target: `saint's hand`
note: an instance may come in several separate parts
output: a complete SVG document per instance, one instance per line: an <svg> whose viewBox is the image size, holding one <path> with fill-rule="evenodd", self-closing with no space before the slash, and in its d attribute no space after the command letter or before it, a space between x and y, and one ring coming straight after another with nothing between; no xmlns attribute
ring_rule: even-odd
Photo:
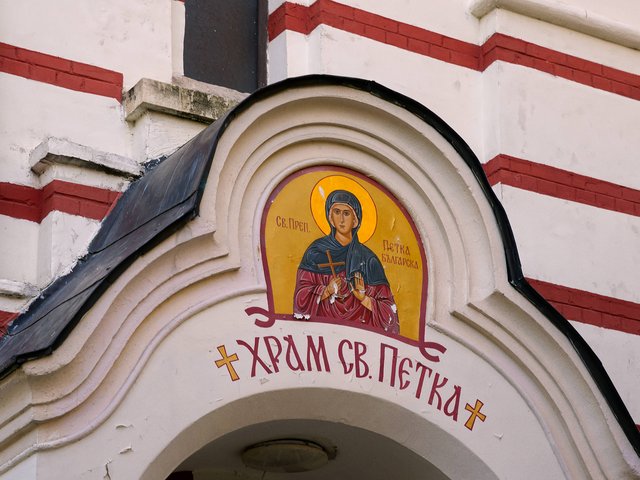
<svg viewBox="0 0 640 480"><path fill-rule="evenodd" d="M333 295L337 295L339 291L342 282L341 278L337 276L333 276L329 282L330 283L326 286L321 298L323 300Z"/></svg>
<svg viewBox="0 0 640 480"><path fill-rule="evenodd" d="M351 290L353 294L358 300L362 302L366 297L365 292L365 285L364 280L361 273L357 272L354 277L353 284L351 287Z"/></svg>

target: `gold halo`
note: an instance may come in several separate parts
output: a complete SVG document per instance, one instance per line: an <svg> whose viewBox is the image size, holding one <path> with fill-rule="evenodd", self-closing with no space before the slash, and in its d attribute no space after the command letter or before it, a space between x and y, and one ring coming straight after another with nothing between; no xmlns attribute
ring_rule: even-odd
<svg viewBox="0 0 640 480"><path fill-rule="evenodd" d="M310 204L313 217L317 225L326 236L332 231L326 218L325 207L326 199L330 193L336 190L344 190L348 191L357 197L362 207L362 220L358 235L360 242L364 243L372 237L377 225L377 213L375 205L371 196L367 190L353 179L340 175L333 175L322 178L312 189L310 200Z"/></svg>

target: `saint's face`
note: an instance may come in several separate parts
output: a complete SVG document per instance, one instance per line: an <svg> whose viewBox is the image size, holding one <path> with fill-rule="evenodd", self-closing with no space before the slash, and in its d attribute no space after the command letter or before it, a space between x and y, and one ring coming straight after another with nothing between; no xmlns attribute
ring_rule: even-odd
<svg viewBox="0 0 640 480"><path fill-rule="evenodd" d="M331 224L336 228L337 232L343 236L351 237L352 231L358 224L358 220L351 207L345 204L337 203L331 206L329 215Z"/></svg>

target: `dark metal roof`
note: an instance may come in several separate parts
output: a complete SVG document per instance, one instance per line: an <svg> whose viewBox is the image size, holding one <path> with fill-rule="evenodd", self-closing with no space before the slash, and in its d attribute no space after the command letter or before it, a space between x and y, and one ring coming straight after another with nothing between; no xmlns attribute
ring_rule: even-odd
<svg viewBox="0 0 640 480"><path fill-rule="evenodd" d="M204 187L220 128L225 122L226 116L220 119L173 154L153 166L138 180L129 187L103 222L99 231L91 243L85 256L79 260L70 273L54 281L32 304L28 310L13 321L0 341L0 378L5 376L22 363L51 353L66 337L79 320L95 302L101 294L133 260L171 233L181 224L196 215L201 193Z"/></svg>
<svg viewBox="0 0 640 480"><path fill-rule="evenodd" d="M253 103L284 90L308 86L337 85L364 91L403 108L420 118L441 134L465 161L483 190L486 198L493 210L504 244L509 282L539 310L570 341L602 393L634 449L640 456L640 435L627 409L597 356L569 322L542 297L524 278L512 231L505 211L490 186L478 159L461 137L439 117L416 101L371 81L361 79L323 75L311 75L284 80L257 91L177 151L151 168L125 192L102 224L87 253L69 274L56 280L32 304L28 310L13 321L4 337L0 338L0 379L26 361L49 354L60 344L107 287L139 256L165 238L198 213L198 207L218 140L230 122Z"/></svg>

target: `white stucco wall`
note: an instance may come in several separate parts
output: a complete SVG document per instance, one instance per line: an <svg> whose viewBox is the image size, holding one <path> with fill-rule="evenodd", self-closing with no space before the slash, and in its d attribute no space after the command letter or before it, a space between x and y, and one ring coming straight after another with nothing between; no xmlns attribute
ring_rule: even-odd
<svg viewBox="0 0 640 480"><path fill-rule="evenodd" d="M40 180L30 169L29 157L34 148L49 137L62 138L78 144L89 146L95 149L130 157L130 143L129 132L123 118L122 106L114 99L71 90L39 82L35 82L21 77L0 73L0 101L8 110L21 113L9 119L3 117L0 141L0 158L2 158L2 181L37 187L41 186Z"/></svg>
<svg viewBox="0 0 640 480"><path fill-rule="evenodd" d="M7 216L0 216L0 250L2 254L0 257L0 270L4 279L8 279L19 282L24 282L33 284L37 283L37 272L38 256L33 254L38 251L39 227L35 222L19 219L12 218Z"/></svg>
<svg viewBox="0 0 640 480"><path fill-rule="evenodd" d="M638 375L640 368L640 336L632 335L617 331L593 326L577 322L571 322L581 335L593 348L605 367L634 420L640 419L640 404L637 391Z"/></svg>
<svg viewBox="0 0 640 480"><path fill-rule="evenodd" d="M485 109L492 120L484 125L487 130L486 151L483 161L487 161L499 154L506 154L632 188L640 189L640 174L635 174L638 156L634 152L640 151L640 138L637 134L637 120L640 109L639 101L617 95L528 68L497 61L485 71L483 80L494 93L485 98Z"/></svg>
<svg viewBox="0 0 640 480"><path fill-rule="evenodd" d="M4 42L28 49L93 65L123 73L125 89L129 89L141 78L146 77L169 82L172 76L171 19L172 1L143 0L135 2L102 0L79 4L71 0L65 0L53 3L43 0L34 0L15 4L5 3L0 8L0 28Z"/></svg>
<svg viewBox="0 0 640 480"><path fill-rule="evenodd" d="M525 276L532 278L634 302L640 304L640 292L635 287L637 280L637 267L640 261L640 252L637 246L636 234L640 226L640 217L613 213L605 210L502 185L501 199L507 211L518 245Z"/></svg>

